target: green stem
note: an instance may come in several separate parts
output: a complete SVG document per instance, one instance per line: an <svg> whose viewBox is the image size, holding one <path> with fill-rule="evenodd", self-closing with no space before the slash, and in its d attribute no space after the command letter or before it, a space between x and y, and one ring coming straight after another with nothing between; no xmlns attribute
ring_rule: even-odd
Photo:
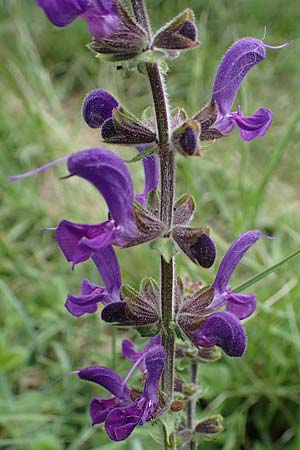
<svg viewBox="0 0 300 450"><path fill-rule="evenodd" d="M175 190L175 168L174 155L170 143L170 137L169 114L167 100L163 78L160 67L157 63L146 63L146 68L151 90L155 111L160 159L160 218L165 226L166 235L169 234L172 226ZM160 269L160 298L162 321L162 341L165 351L165 365L162 377L162 389L165 393L171 402L173 398L174 376L175 342L174 332L171 325L174 319L174 300L175 278L175 262L173 257L168 263L161 256ZM150 39L152 35L147 12L143 0L131 0L134 13L137 20L146 30ZM164 429L164 449L176 449L175 430L168 443L168 437Z"/></svg>

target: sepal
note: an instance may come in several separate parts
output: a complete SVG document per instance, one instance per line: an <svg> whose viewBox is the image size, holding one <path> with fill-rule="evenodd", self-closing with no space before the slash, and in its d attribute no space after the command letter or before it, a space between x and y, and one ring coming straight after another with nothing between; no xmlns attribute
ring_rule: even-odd
<svg viewBox="0 0 300 450"><path fill-rule="evenodd" d="M190 220L192 220L194 213L196 209L196 204L193 196L187 194L183 194L177 201L174 206L174 214L173 218L174 224L179 225L183 225L187 224Z"/></svg>
<svg viewBox="0 0 300 450"><path fill-rule="evenodd" d="M197 39L197 29L195 23L195 19L193 11L190 9L186 9L180 14L174 18L168 23L158 31L154 37L154 46L157 48L169 51L176 51L192 49L201 45L201 44Z"/></svg>
<svg viewBox="0 0 300 450"><path fill-rule="evenodd" d="M113 143L121 145L133 145L150 144L156 142L156 135L139 120L121 106L114 109L112 113L112 117L105 121L101 129L102 139L107 143Z"/></svg>
<svg viewBox="0 0 300 450"><path fill-rule="evenodd" d="M87 47L98 56L105 60L114 62L127 60L135 57L146 49L148 45L148 38L143 28L139 26L126 9L118 0L116 3L120 24L117 30L106 37L92 41Z"/></svg>
<svg viewBox="0 0 300 450"><path fill-rule="evenodd" d="M182 304L178 314L177 321L178 324L185 333L198 329L200 325L204 322L206 316L214 311L209 308L214 298L215 291L213 287L209 286L210 287L205 287L200 290L193 295L186 298Z"/></svg>
<svg viewBox="0 0 300 450"><path fill-rule="evenodd" d="M136 240L129 242L128 247L153 240L160 236L164 231L164 226L160 220L155 216L153 215L151 211L147 210L139 203L135 201L133 205L133 214L136 226L140 232L140 234Z"/></svg>
<svg viewBox="0 0 300 450"><path fill-rule="evenodd" d="M155 323L159 321L159 311L158 290L154 285L153 280L149 279L143 281L143 290L139 293L134 289L128 285L123 285L121 291L121 296L122 300L126 302L129 312L133 316L138 317L143 320L143 324L151 324Z"/></svg>
<svg viewBox="0 0 300 450"><path fill-rule="evenodd" d="M205 362L207 363L216 361L220 359L222 355L220 348L216 346L207 348L201 347L195 348L197 347L189 345L182 344L176 346L176 358L181 359L189 359L198 362Z"/></svg>
<svg viewBox="0 0 300 450"><path fill-rule="evenodd" d="M218 105L216 101L212 100L208 105L204 107L197 113L193 116L193 120L197 122L201 128L200 139L201 141L212 140L224 137L224 136L219 130L210 127L216 122L218 113Z"/></svg>

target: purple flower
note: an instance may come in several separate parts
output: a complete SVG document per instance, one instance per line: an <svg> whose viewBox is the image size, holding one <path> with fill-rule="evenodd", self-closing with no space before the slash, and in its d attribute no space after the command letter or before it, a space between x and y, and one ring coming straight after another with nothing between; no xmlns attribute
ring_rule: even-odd
<svg viewBox="0 0 300 450"><path fill-rule="evenodd" d="M85 121L91 128L101 128L105 123L110 125L112 118L113 110L119 106L118 101L107 91L100 89L96 89L87 94L84 100L82 110L82 114ZM158 166L158 159L156 155L152 155L143 159L144 172L145 176L145 186L143 192L135 195L135 200L145 206L146 204L147 197L150 191L156 191L158 186L159 169ZM139 152L143 151L150 146L148 145L137 146L136 148Z"/></svg>
<svg viewBox="0 0 300 450"><path fill-rule="evenodd" d="M124 380L115 372L111 369L100 366L93 366L82 370L77 373L80 379L93 382L103 387L113 394L113 397L108 399L98 398L93 398L90 404L90 413L93 425L99 424L105 422L105 429L110 438L115 441L120 441L126 439L133 431L136 426L143 425L147 421L151 420L156 413L159 405L159 398L158 391L160 379L163 369L165 356L163 347L160 345L155 345L142 354L136 362ZM146 381L142 392L135 390L133 398L127 384L129 378L143 358L145 362Z"/></svg>
<svg viewBox="0 0 300 450"><path fill-rule="evenodd" d="M102 223L95 225L73 223L65 220L61 221L56 230L56 237L59 245L67 260L73 262L73 265L77 264L86 260L91 256L93 252L111 245L124 246L137 237L138 233L133 217L132 210L134 196L131 176L124 162L115 154L107 150L97 148L82 151L71 155L67 161L67 165L70 175L76 175L88 181L96 187L103 196L107 204L110 214L110 219Z"/></svg>
<svg viewBox="0 0 300 450"><path fill-rule="evenodd" d="M36 0L38 6L43 9L50 21L57 27L65 27L79 17L83 19L87 22L88 30L95 39L101 39L113 33L118 27L120 23L116 5L114 0Z"/></svg>
<svg viewBox="0 0 300 450"><path fill-rule="evenodd" d="M225 135L229 134L236 124L240 129L241 138L245 141L251 141L257 137L264 136L272 121L272 112L268 109L264 107L259 109L251 116L244 116L240 107L238 108L237 112L230 112L241 83L251 68L255 66L266 58L266 48L275 49L282 48L290 44L286 44L276 47L266 45L263 41L248 37L240 40L233 44L225 54L218 68L213 87L212 102L216 102L218 107L218 114L216 120L208 131L213 132L217 130L221 135Z"/></svg>
<svg viewBox="0 0 300 450"><path fill-rule="evenodd" d="M93 253L92 258L102 278L105 287L94 284L87 279L83 280L81 287L81 295L69 294L65 304L66 309L73 315L78 317L85 314L97 312L98 304L99 303L106 305L112 302L116 302L120 299L119 295L122 282L121 277L120 269L117 257L112 247L108 246Z"/></svg>
<svg viewBox="0 0 300 450"><path fill-rule="evenodd" d="M196 346L209 347L216 345L221 347L228 356L242 356L245 351L247 340L245 331L240 321L250 316L254 311L256 307L256 297L252 294L241 294L232 292L229 286L229 282L237 266L244 255L256 242L262 234L259 230L253 230L243 234L233 242L229 249L223 258L220 265L215 279L212 285L213 289L213 298L203 303L203 307L199 313L201 323L199 327L191 330L186 315L179 316L179 322L183 330ZM216 311L225 306L226 311ZM184 304L182 310L188 310ZM189 306L192 310L193 305Z"/></svg>

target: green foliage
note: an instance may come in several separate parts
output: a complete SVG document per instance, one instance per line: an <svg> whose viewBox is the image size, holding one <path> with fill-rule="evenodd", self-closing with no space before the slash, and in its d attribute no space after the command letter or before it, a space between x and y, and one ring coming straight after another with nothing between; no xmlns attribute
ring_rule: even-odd
<svg viewBox="0 0 300 450"><path fill-rule="evenodd" d="M40 394L36 389L63 373L93 364L113 364L111 331L95 317L72 318L64 310L63 303L68 292L78 292L81 279L87 276L97 283L98 275L90 262L71 271L58 249L51 231L40 231L40 227L54 227L63 218L76 221L98 222L107 215L104 202L94 190L75 179L61 182L57 178L65 173L63 167L3 188L0 193L1 211L0 251L1 261L0 419L0 447L12 450L106 450L112 447L101 427L92 429L86 407L92 395L102 395L102 391L81 382L74 376ZM233 281L233 285L239 285L297 250L300 245L300 221L298 186L300 163L298 156L300 91L299 87L300 59L299 40L281 52L268 52L268 59L252 71L246 79L238 99L245 113L251 113L261 106L268 106L274 113L274 122L267 136L250 144L242 143L236 131L226 139L204 145L202 159L178 157L178 193L187 192L196 198L197 210L193 223L196 227L210 225L220 259L231 241L239 234L254 227L276 237L274 241L260 240L247 256ZM0 83L0 128L1 144L0 179L4 187L6 176L20 173L76 150L99 145L99 131L88 129L81 119L81 102L87 92L97 87L108 89L130 110L138 116L150 103L144 78L137 72L129 70L113 71L113 64L99 63L84 46L90 41L84 23L79 21L65 29L55 29L32 2L25 0L2 0L0 4L2 72ZM300 394L300 317L298 259L293 259L250 288L259 299L256 316L246 323L249 340L246 356L240 360L224 357L216 363L200 365L200 382L207 395L198 402L198 420L216 414L223 414L225 431L213 441L202 444L206 450L295 450L299 448ZM249 35L261 38L267 25L266 43L277 45L298 38L300 17L299 1L264 0L237 1L181 0L150 0L149 4L155 26L159 27L186 7L194 8L202 46L170 62L169 91L172 106L179 104L191 114L201 108L209 99L215 71L221 56L236 38ZM119 251L124 281L136 287L145 275L157 278L157 254L146 247ZM150 439L154 429L148 424L136 432L128 442L113 444L114 449L126 450L159 449ZM215 269L204 272L180 254L177 264L179 275L207 284L213 280ZM143 183L141 163L129 165L140 192ZM134 150L121 148L118 153L126 160L136 156ZM129 364L116 354L118 370L125 374ZM122 333L118 330L116 348L119 353Z"/></svg>

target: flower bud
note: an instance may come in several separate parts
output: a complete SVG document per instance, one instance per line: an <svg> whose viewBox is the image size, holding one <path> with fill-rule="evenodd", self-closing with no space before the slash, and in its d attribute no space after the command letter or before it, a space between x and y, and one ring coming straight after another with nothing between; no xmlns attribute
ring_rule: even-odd
<svg viewBox="0 0 300 450"><path fill-rule="evenodd" d="M209 435L215 435L222 432L224 428L222 424L224 418L220 415L216 415L209 418L205 420L199 422L194 429L194 434Z"/></svg>
<svg viewBox="0 0 300 450"><path fill-rule="evenodd" d="M185 402L182 400L174 400L171 404L170 408L172 412L178 412L182 411L185 407Z"/></svg>
<svg viewBox="0 0 300 450"><path fill-rule="evenodd" d="M184 157L191 156L200 156L199 149L199 143L201 127L200 124L193 120L189 120L174 131L172 137L172 144L176 150L178 150Z"/></svg>
<svg viewBox="0 0 300 450"><path fill-rule="evenodd" d="M195 263L200 265L205 268L210 268L213 264L215 260L216 255L216 251L215 246L212 240L208 234L209 230L206 228L194 228L184 227L180 225L175 225L172 230L172 234L173 238L178 245L185 254Z"/></svg>
<svg viewBox="0 0 300 450"><path fill-rule="evenodd" d="M190 249L193 256L202 267L206 268L210 268L213 264L215 260L216 255L216 251L215 246L212 240L207 234L203 233L199 237L191 246Z"/></svg>
<svg viewBox="0 0 300 450"><path fill-rule="evenodd" d="M171 51L192 49L202 44L197 40L197 29L195 23L195 19L193 11L189 9L187 9L174 18L162 28L158 31L154 38L154 46L157 48L166 50Z"/></svg>
<svg viewBox="0 0 300 450"><path fill-rule="evenodd" d="M91 128L100 128L106 120L112 117L113 109L117 108L119 105L116 99L108 92L104 90L100 89L96 89L87 94L84 100L82 108L82 114L85 121Z"/></svg>

